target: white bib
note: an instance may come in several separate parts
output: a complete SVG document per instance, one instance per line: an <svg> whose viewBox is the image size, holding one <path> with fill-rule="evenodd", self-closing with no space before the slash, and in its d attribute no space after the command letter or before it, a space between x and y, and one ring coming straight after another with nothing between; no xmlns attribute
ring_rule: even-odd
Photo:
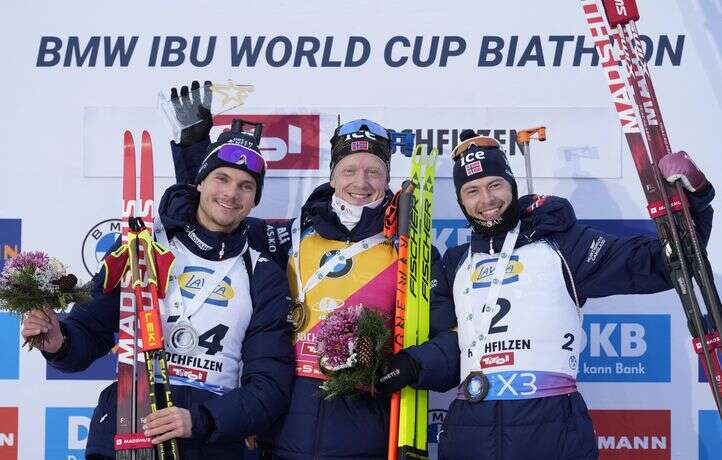
<svg viewBox="0 0 722 460"><path fill-rule="evenodd" d="M575 389L581 331L581 321L579 310L569 296L564 279L561 258L547 242L540 241L517 248L509 260L496 305L489 311L481 311L491 285L498 256L473 252L470 270L468 259L462 262L454 280L454 297L461 354L461 377L462 381L470 372L482 370L490 380L490 390L486 399L524 399L570 393ZM479 299L472 316L487 315L488 328L483 335L482 347L478 346L479 335L475 332L473 322L463 308L463 298L471 296L472 301ZM470 294L464 292L469 283L463 278L470 273L472 278Z"/></svg>
<svg viewBox="0 0 722 460"><path fill-rule="evenodd" d="M161 303L161 314L163 325L170 384L191 386L222 394L239 387L242 370L242 345L253 311L250 294L249 277L244 262L236 263L236 258L222 261L209 261L193 254L175 237L168 243L176 259L174 273L179 274L170 278L166 296ZM198 334L199 343L194 352L186 354L175 352L169 343L169 332L189 313L189 322ZM204 288L204 284L219 270L227 273L196 311L189 311L179 300L190 301Z"/></svg>

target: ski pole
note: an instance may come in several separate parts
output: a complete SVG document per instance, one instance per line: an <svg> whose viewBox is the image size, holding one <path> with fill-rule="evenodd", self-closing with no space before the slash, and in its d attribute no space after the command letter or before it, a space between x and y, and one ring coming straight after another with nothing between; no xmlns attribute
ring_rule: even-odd
<svg viewBox="0 0 722 460"><path fill-rule="evenodd" d="M538 126L538 127L520 130L517 133L517 141L521 147L525 162L525 166L527 187L528 194L533 195L533 184L531 164L530 153L530 141L536 135L539 141L546 141L546 130L545 126Z"/></svg>
<svg viewBox="0 0 722 460"><path fill-rule="evenodd" d="M143 224L143 220L137 217L130 220L131 231L128 238L130 253L130 264L133 289L135 293L141 334L143 341L142 349L146 367L149 390L150 408L151 412L158 412L158 399L155 393L155 360L158 360L166 407L173 407L168 379L168 373L163 346L163 328L160 317L160 310L158 300L158 279L152 240L149 229ZM143 287L139 261L139 253L142 248L145 261L147 281ZM170 439L170 459L178 460L178 445L176 439ZM157 445L159 460L166 460L166 451L164 443ZM143 292L150 295L150 308L146 308L143 302Z"/></svg>
<svg viewBox="0 0 722 460"><path fill-rule="evenodd" d="M708 263L702 262L705 258L697 237L695 227L682 186L678 181L673 188L662 178L656 164L664 155L672 153L649 72L642 56L641 41L632 42L635 29L634 21L639 18L634 0L623 0L627 15L621 15L613 2L603 0L609 24L617 30L616 38L620 46L632 96L637 108L651 157L651 167L661 195L665 211L665 221L669 237L666 241L673 253L668 257L670 268L680 275L673 278L687 315L689 328L693 338L693 347L700 356L718 411L722 418L722 377L719 359L716 350L719 346L719 297L711 277L707 270ZM694 273L702 292L704 302L717 330L709 334L692 283ZM688 266L696 268L693 272Z"/></svg>
<svg viewBox="0 0 722 460"><path fill-rule="evenodd" d="M406 302L406 288L407 280L409 239L409 220L413 186L412 182L407 180L403 184L401 190L398 194L398 204L396 210L395 222L392 222L391 218L387 219L387 225L397 225L398 245L399 244L396 291L396 301L394 319L394 336L392 351L396 354L403 349ZM400 411L400 392L396 392L391 395L388 449L388 460L396 460L399 437Z"/></svg>

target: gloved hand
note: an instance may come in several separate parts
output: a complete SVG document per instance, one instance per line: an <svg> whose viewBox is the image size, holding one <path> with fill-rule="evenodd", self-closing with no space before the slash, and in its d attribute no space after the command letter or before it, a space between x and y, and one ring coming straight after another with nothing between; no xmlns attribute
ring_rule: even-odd
<svg viewBox="0 0 722 460"><path fill-rule="evenodd" d="M418 364L408 353L402 351L394 355L389 356L381 367L382 373L375 388L382 394L389 394L400 391L405 386L415 383L419 377L420 368Z"/></svg>
<svg viewBox="0 0 722 460"><path fill-rule="evenodd" d="M681 180L682 184L687 191L694 192L701 190L708 183L705 174L701 172L687 153L683 151L680 151L666 155L659 160L658 164L660 171L667 181L671 183L677 180Z"/></svg>
<svg viewBox="0 0 722 460"><path fill-rule="evenodd" d="M202 93L202 100L198 90L200 87L199 81L193 81L191 85L190 93L187 86L182 86L180 90L180 98L176 88L171 88L171 99L177 120L182 124L188 124L200 118L200 122L193 124L182 130L179 145L183 147L187 147L208 138L211 129L213 125L212 115L209 109L212 101L211 82L205 81Z"/></svg>

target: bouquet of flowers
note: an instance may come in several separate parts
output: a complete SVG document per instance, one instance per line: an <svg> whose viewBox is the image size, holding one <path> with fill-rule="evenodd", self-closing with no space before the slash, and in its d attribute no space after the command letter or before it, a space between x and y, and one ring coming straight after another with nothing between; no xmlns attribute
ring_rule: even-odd
<svg viewBox="0 0 722 460"><path fill-rule="evenodd" d="M327 400L340 395L354 394L360 391L367 391L374 395L378 371L385 356L389 351L389 334L384 316L376 310L357 305L346 308L340 308L331 313L321 325L316 340L320 369L329 378L320 386Z"/></svg>
<svg viewBox="0 0 722 460"><path fill-rule="evenodd" d="M39 252L22 252L7 261L0 275L0 309L15 314L23 321L26 314L33 310L43 311L44 306L57 311L64 311L70 303L88 300L90 296L90 285L76 287L78 282L76 275L68 274L65 265L57 259ZM39 334L27 340L31 348L42 344L45 339L45 334Z"/></svg>

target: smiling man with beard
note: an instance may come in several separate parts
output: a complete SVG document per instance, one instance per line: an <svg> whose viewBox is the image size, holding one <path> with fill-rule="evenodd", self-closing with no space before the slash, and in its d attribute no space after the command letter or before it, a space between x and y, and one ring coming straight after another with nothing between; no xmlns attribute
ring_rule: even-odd
<svg viewBox="0 0 722 460"><path fill-rule="evenodd" d="M551 460L596 459L598 455L593 428L583 399L577 390L576 379L582 334L580 309L587 299L619 294L644 294L672 289L660 241L651 235L620 238L578 223L570 203L561 197L532 195L519 198L516 181L496 140L465 130L453 154L453 176L458 202L472 229L471 242L447 250L440 264L435 265L431 304L445 304L457 314L460 375L455 376L459 392L450 407L439 435L439 459ZM683 151L665 156L658 165L668 181L682 178L701 240L706 243L711 232L713 187ZM441 374L449 367L437 369Z"/></svg>

